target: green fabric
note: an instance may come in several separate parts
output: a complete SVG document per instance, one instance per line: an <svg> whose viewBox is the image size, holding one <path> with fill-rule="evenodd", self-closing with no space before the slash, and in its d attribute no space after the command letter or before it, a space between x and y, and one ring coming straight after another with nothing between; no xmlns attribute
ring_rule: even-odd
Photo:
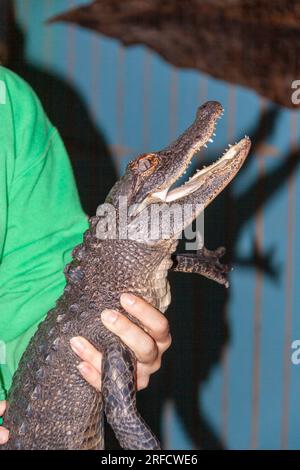
<svg viewBox="0 0 300 470"><path fill-rule="evenodd" d="M62 292L65 284L63 268L70 260L71 249L82 240L82 235L88 226L87 218L82 211L71 167L63 144L57 131L48 120L38 99L32 90L23 80L7 69L0 67L0 346L6 345L6 363L0 366L1 376L0 399L3 399L11 384L12 376L25 349L37 326ZM4 85L6 90L5 97L3 95Z"/></svg>

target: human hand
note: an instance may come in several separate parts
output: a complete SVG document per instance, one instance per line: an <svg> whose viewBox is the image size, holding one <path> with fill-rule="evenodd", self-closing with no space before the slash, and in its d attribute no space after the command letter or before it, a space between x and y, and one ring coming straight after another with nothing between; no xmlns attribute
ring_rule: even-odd
<svg viewBox="0 0 300 470"><path fill-rule="evenodd" d="M5 428L2 426L0 426L0 445L5 444L8 440L9 435L9 431ZM6 401L0 401L0 416L1 418L4 413L6 408Z"/></svg>
<svg viewBox="0 0 300 470"><path fill-rule="evenodd" d="M121 297L121 304L126 311L136 317L142 323L143 328L136 325L119 312L111 311L106 311L102 318L105 325L108 329L120 337L123 342L134 352L137 359L137 389L141 390L147 387L149 382L150 376L160 368L162 355L168 349L171 344L171 339L168 322L163 314L143 300L133 295L123 294ZM99 391L101 388L101 364L102 354L98 351L85 339L81 337L71 338L71 346L74 351L82 360L78 367L81 374L87 381ZM8 441L9 431L0 425L0 445L4 444ZM0 401L0 417L3 415L6 408L6 401ZM107 321L110 313L111 321Z"/></svg>
<svg viewBox="0 0 300 470"><path fill-rule="evenodd" d="M168 349L171 344L171 339L168 322L163 314L142 299L131 294L122 294L121 299L121 304L124 309L139 320L144 328L139 327L119 312L112 310L105 310L102 314L102 320L105 326L119 337L134 353L137 359L137 390L141 390L147 387L149 382L150 376L160 368L162 355ZM81 374L90 385L94 386L97 390L101 390L101 364L102 354L84 338L81 337L71 338L71 346L73 350L82 360L78 367Z"/></svg>

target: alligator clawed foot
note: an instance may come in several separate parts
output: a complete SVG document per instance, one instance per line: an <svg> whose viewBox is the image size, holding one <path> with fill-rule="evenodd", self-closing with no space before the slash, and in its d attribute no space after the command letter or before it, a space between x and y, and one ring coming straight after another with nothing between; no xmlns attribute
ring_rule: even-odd
<svg viewBox="0 0 300 470"><path fill-rule="evenodd" d="M197 251L197 257L201 265L204 272L200 273L209 278L226 287L228 287L229 283L227 275L232 269L230 265L221 263L220 259L225 255L226 251L225 247L219 247L215 250L210 250L205 247Z"/></svg>
<svg viewBox="0 0 300 470"><path fill-rule="evenodd" d="M174 263L172 269L179 272L186 272L199 274L218 283L227 287L229 286L227 275L231 270L230 266L220 262L220 258L224 256L226 250L224 247L220 247L215 250L208 250L205 246L200 250L198 250L196 254L191 254L191 253L175 255L173 259Z"/></svg>

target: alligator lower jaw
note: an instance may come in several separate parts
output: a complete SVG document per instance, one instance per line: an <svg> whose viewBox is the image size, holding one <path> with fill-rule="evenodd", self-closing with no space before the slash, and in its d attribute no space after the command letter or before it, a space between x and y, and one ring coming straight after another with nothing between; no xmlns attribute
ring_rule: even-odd
<svg viewBox="0 0 300 470"><path fill-rule="evenodd" d="M174 189L170 187L152 194L152 199L159 200L157 201L168 203L176 201L180 202L181 199L192 194L197 191L207 179L211 176L227 172L235 159L240 159L242 164L248 153L248 148L250 144L249 138L246 135L245 138L227 149L221 158L220 158L214 163L200 170L196 170L196 173L190 177L188 181L179 187Z"/></svg>

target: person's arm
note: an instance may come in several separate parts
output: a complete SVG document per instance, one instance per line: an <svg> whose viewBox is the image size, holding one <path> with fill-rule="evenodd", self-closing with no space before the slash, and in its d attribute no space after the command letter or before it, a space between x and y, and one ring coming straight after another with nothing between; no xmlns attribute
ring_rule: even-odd
<svg viewBox="0 0 300 470"><path fill-rule="evenodd" d="M0 361L0 400L5 400L20 359L37 327L61 295L66 282L63 272L65 265L70 262L72 249L81 242L83 234L88 227L88 220L81 206L70 162L58 130L51 124L39 100L32 89L17 75L0 66L0 85L5 91L5 95L0 103L0 283L0 342L5 345L5 361Z"/></svg>
<svg viewBox="0 0 300 470"><path fill-rule="evenodd" d="M110 321L102 316L105 326L118 336L134 353L137 359L137 390L141 390L147 387L149 382L150 376L160 368L162 355L167 350L171 343L171 339L168 322L164 315L143 300L134 296L127 294L123 294L121 298L121 304L126 311L136 317L142 323L143 328L139 327L124 316L118 312L109 310L108 319L110 316ZM71 346L74 351L82 360L78 367L79 371L85 380L98 390L101 390L101 364L102 354L93 347L88 341L83 338L76 337L71 339ZM0 425L0 444L6 443L9 437L9 431ZM6 404L0 401L0 416L4 413Z"/></svg>

